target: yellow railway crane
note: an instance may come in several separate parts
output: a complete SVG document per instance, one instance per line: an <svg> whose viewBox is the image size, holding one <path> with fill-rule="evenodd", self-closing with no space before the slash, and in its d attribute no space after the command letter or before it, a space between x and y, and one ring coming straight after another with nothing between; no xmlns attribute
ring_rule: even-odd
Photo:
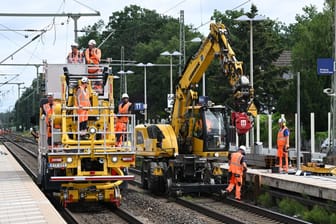
<svg viewBox="0 0 336 224"><path fill-rule="evenodd" d="M228 41L228 32L224 24L210 24L210 34L203 42L197 52L188 62L176 85L174 103L171 113L171 119L170 124L145 124L137 125L135 130L136 142L136 154L139 159L142 173L142 184L144 188L148 188L155 193L181 194L191 192L223 192L227 184L221 164L227 159L229 145L228 138L228 127L231 121L239 135L244 135L252 126L252 122L249 117L249 110L255 109L253 102L253 92L248 79L243 73L242 62L237 60L235 54ZM215 105L209 100L201 101L196 88L207 68L215 58L219 59L221 72L224 80L228 82L232 88L232 94L238 107L230 115L226 106Z"/></svg>

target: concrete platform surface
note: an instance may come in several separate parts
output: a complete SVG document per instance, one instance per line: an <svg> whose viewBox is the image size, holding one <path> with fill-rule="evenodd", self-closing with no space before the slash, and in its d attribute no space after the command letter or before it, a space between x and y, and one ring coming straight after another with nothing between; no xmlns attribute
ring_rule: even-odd
<svg viewBox="0 0 336 224"><path fill-rule="evenodd" d="M281 173L272 173L272 169L256 169L248 167L248 171L246 173L246 181L261 185L264 185L280 189L311 196L328 200L336 201L336 176L321 176L309 175L305 176L301 174L302 175L295 175L296 170L290 167L289 172L293 174ZM228 163L222 165L222 168L228 169Z"/></svg>
<svg viewBox="0 0 336 224"><path fill-rule="evenodd" d="M24 224L31 223L31 224L44 223L57 224L66 223L49 201L19 164L3 145L0 145L0 224L7 224L11 223L15 224L26 223Z"/></svg>
<svg viewBox="0 0 336 224"><path fill-rule="evenodd" d="M246 180L249 181L255 182L256 178L260 178L259 179L260 184L269 186L289 191L303 194L315 197L329 200L336 201L336 176L319 176L309 175L309 176L281 173L272 173L270 168L266 170L258 169L248 169ZM292 170L292 173L295 173L295 170Z"/></svg>

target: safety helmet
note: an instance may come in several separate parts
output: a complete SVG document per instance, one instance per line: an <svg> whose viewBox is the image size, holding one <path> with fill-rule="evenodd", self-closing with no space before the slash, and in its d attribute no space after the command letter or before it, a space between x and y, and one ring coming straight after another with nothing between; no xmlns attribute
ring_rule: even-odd
<svg viewBox="0 0 336 224"><path fill-rule="evenodd" d="M89 81L87 77L82 77L81 82L84 83L88 83L88 81Z"/></svg>
<svg viewBox="0 0 336 224"><path fill-rule="evenodd" d="M92 39L88 42L88 45L96 45L96 41Z"/></svg>
<svg viewBox="0 0 336 224"><path fill-rule="evenodd" d="M239 145L239 150L241 150L243 155L245 155L246 149L247 148L243 145L241 145L240 147Z"/></svg>
<svg viewBox="0 0 336 224"><path fill-rule="evenodd" d="M47 97L53 97L55 95L51 92L48 92Z"/></svg>
<svg viewBox="0 0 336 224"><path fill-rule="evenodd" d="M280 118L278 121L278 123L286 123L286 119L284 118Z"/></svg>
<svg viewBox="0 0 336 224"><path fill-rule="evenodd" d="M125 98L129 98L129 97L127 93L123 93L125 94L122 94L122 99Z"/></svg>
<svg viewBox="0 0 336 224"><path fill-rule="evenodd" d="M78 44L75 42L71 44L71 47L75 47L78 48Z"/></svg>
<svg viewBox="0 0 336 224"><path fill-rule="evenodd" d="M249 77L242 75L244 76L241 76L240 82L242 86L248 86L250 83L249 79L247 78Z"/></svg>

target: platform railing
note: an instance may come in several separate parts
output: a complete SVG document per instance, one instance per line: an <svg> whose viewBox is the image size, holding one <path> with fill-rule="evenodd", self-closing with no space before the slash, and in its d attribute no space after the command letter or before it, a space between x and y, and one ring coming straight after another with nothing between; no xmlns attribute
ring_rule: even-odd
<svg viewBox="0 0 336 224"><path fill-rule="evenodd" d="M83 132L79 131L79 119L81 115L75 114L53 115L50 121L51 128L51 145L47 146L49 153L63 153L90 154L93 150L95 154L105 154L118 152L118 154L133 152L135 151L134 131L135 121L135 115L127 114L119 115L121 114L108 114L109 107L90 107L81 109L98 109L99 113L95 115L89 114L89 117L87 125L87 131ZM119 117L127 117L129 121L125 125L125 129L116 131L116 124ZM123 140L120 144L117 139L121 136ZM68 106L67 110L78 109L78 107L69 108ZM75 126L74 130L69 130L69 126ZM47 139L47 135L42 137ZM61 125L61 127L57 127L57 125Z"/></svg>

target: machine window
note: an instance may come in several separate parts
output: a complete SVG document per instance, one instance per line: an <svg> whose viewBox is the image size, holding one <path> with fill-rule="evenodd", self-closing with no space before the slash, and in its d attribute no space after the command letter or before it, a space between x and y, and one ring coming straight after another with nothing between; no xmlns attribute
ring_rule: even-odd
<svg viewBox="0 0 336 224"><path fill-rule="evenodd" d="M137 144L144 144L144 138L142 132L138 131L136 133L136 140Z"/></svg>

